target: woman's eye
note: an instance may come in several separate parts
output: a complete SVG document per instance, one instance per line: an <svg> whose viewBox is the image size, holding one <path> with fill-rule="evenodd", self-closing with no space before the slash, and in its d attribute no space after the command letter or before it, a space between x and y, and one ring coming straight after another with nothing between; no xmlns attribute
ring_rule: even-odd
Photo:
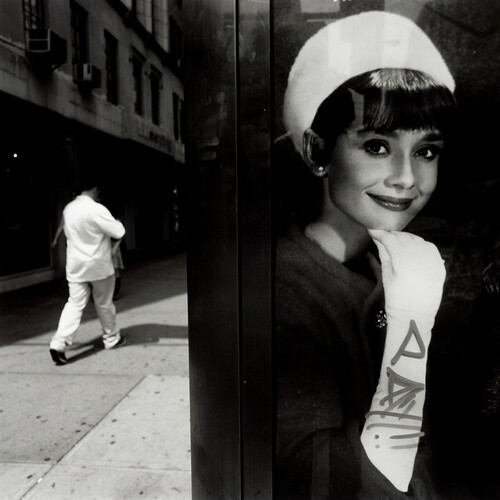
<svg viewBox="0 0 500 500"><path fill-rule="evenodd" d="M418 157L427 161L431 161L433 160L440 154L441 150L442 149L437 146L426 146L417 150L415 154Z"/></svg>
<svg viewBox="0 0 500 500"><path fill-rule="evenodd" d="M376 141L371 141L366 143L365 142L364 147L365 151L372 155L384 155L389 153L389 150L387 145L382 142Z"/></svg>

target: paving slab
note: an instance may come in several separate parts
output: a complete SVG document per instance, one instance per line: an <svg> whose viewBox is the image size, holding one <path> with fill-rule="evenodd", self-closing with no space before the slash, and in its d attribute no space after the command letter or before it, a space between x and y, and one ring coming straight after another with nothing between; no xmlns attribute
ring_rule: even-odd
<svg viewBox="0 0 500 500"><path fill-rule="evenodd" d="M143 469L111 469L96 468L89 466L59 465L28 493L22 500L191 500L191 492L190 473L185 471L159 471Z"/></svg>
<svg viewBox="0 0 500 500"><path fill-rule="evenodd" d="M147 377L139 384L83 439L63 458L62 463L73 464L89 464L95 466L115 465L154 469L190 470L190 431L189 408L189 383L187 377L175 376L151 376Z"/></svg>
<svg viewBox="0 0 500 500"><path fill-rule="evenodd" d="M47 463L57 463L87 433L141 380L140 376L125 376L73 375L63 372L59 374L20 374L0 373L0 462Z"/></svg>
<svg viewBox="0 0 500 500"><path fill-rule="evenodd" d="M48 473L41 482L36 484L24 498L36 500L81 499L111 500L126 499L191 499L190 464L189 382L187 377L175 376L151 376L145 378L80 441Z"/></svg>
<svg viewBox="0 0 500 500"><path fill-rule="evenodd" d="M49 463L44 464L0 463L0 494L2 499L9 500L18 500L37 483L39 479L43 477L53 465Z"/></svg>

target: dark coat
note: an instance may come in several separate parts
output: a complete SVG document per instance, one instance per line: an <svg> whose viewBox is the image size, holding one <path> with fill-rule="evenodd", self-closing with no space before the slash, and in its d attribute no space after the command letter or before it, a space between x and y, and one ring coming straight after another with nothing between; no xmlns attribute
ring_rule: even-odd
<svg viewBox="0 0 500 500"><path fill-rule="evenodd" d="M286 500L298 499L357 498L364 499L443 498L434 491L425 462L426 437L422 438L410 490L407 494L400 493L368 460L361 445L360 436L378 380L386 330L376 326L377 314L383 307L383 289L376 277L379 273L379 264L373 256L343 265L330 257L298 230L294 230L278 242L276 268L276 353L277 387L276 498Z"/></svg>

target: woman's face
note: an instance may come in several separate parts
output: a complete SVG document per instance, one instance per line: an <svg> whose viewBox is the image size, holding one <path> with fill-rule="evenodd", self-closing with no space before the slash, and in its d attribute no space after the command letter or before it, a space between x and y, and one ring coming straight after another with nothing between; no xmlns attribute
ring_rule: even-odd
<svg viewBox="0 0 500 500"><path fill-rule="evenodd" d="M438 160L443 147L442 135L439 131L428 129L411 131L399 130L392 132L362 131L358 129L351 129L338 136L333 149L329 171L329 193L331 202L349 218L369 229L402 230L420 211L428 201L435 188L437 180Z"/></svg>

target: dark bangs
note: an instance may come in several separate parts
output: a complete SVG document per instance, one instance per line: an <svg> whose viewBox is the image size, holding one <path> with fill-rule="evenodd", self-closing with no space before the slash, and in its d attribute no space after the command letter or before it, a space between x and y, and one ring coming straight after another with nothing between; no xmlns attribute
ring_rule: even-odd
<svg viewBox="0 0 500 500"><path fill-rule="evenodd" d="M444 134L448 133L456 121L456 103L453 95L447 87L439 84L430 76L419 71L406 69L378 69L355 77L347 81L331 94L321 105L317 112L311 128L328 143L341 133L350 127L359 127L363 130L373 130L389 132L400 129L405 130L438 129Z"/></svg>
<svg viewBox="0 0 500 500"><path fill-rule="evenodd" d="M363 128L367 130L376 130L393 131L398 129L405 130L417 130L426 128L437 129L445 133L454 122L455 108L455 102L452 92L446 87L438 84L429 76L419 71L395 69L376 70L369 74L367 80L361 77L358 86L354 80L349 87L353 93L359 93L364 103ZM354 102L358 99L353 95Z"/></svg>

